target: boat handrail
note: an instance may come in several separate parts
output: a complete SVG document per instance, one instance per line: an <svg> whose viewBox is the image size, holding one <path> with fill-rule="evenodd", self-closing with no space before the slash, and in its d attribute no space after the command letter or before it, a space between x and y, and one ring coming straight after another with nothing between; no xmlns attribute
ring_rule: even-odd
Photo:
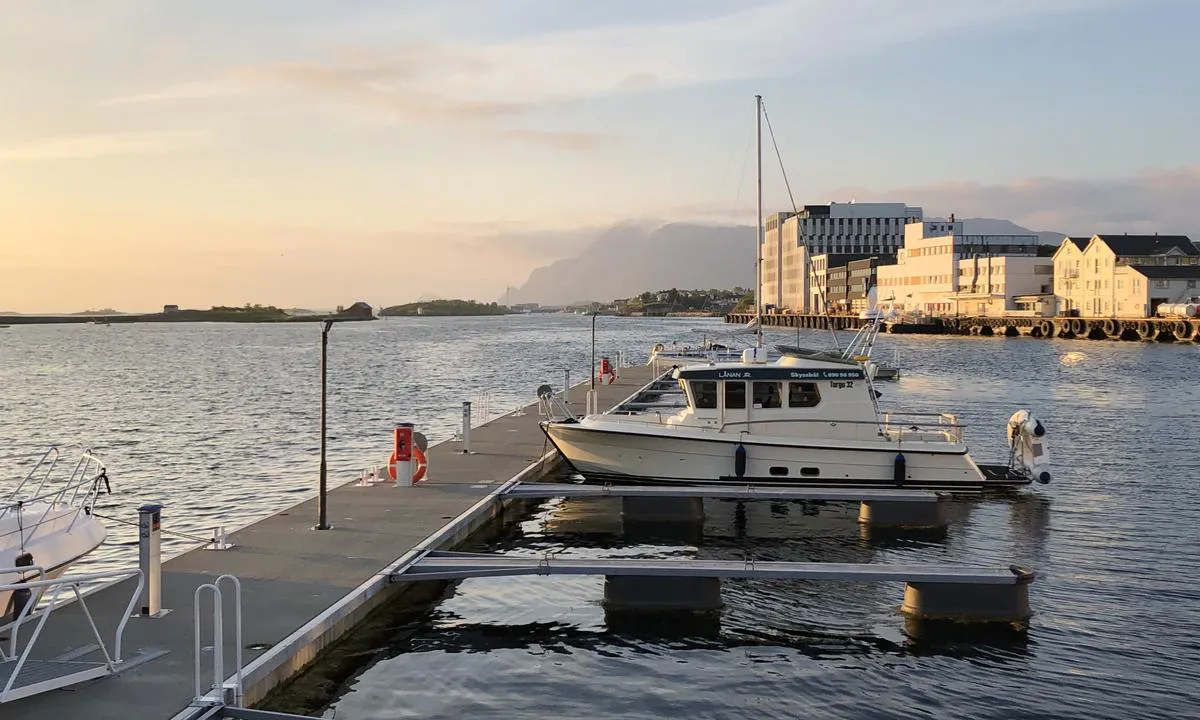
<svg viewBox="0 0 1200 720"><path fill-rule="evenodd" d="M941 418L936 422L909 421L891 422L882 418L878 420L850 420L844 419L779 417L723 422L715 428L719 433L731 428L764 424L807 423L835 426L842 425L869 426L876 427L880 435L897 432L899 440L904 440L905 431L926 432L934 431L942 433L956 443L961 443L966 425L957 423L951 424L943 422ZM626 416L608 415L606 421L630 424L652 425L673 430L686 430L715 427L662 422L664 417L660 412L640 413L641 420ZM655 416L656 423L647 421L651 415ZM928 413L923 415L933 416L938 414Z"/></svg>
<svg viewBox="0 0 1200 720"><path fill-rule="evenodd" d="M654 379L614 405L603 414L608 414L617 409L628 405L637 397L656 384L665 380L669 380L673 369L664 372L656 373Z"/></svg>
<svg viewBox="0 0 1200 720"><path fill-rule="evenodd" d="M145 578L140 568L100 571L64 576L58 578L0 583L0 592L27 590L41 590L31 595L38 596L53 588L49 601L42 605L35 599L25 604L13 620L0 627L9 634L7 651L0 643L0 663L15 662L6 683L0 690L0 703L7 701L22 670L29 658L52 612L62 605L58 599L65 588L69 588L88 621L98 650L103 654L105 668L112 673L122 661L122 643L125 629L143 589ZM110 652L80 589L82 585L104 581L108 584L115 584L134 577L138 577L132 593L114 632L112 648ZM28 635L24 649L18 649L18 640L22 638L21 625L37 618L36 625ZM0 568L0 575L16 572L29 571L29 567L19 568Z"/></svg>
<svg viewBox="0 0 1200 720"><path fill-rule="evenodd" d="M21 522L18 530L6 533L2 536L11 535L15 532L31 531L23 539L23 543L32 538L36 529L43 525L52 511L59 507L74 507L75 513L65 530L73 529L81 513L89 512L100 492L101 484L108 490L108 479L104 463L87 448L83 448L81 456L64 480L54 479L54 473L62 453L58 447L52 447L44 453L27 475L4 499L0 499L0 520L4 519L9 512L14 510L19 513L25 508L42 508L40 517L30 522ZM22 496L20 491L32 482L36 483L36 490ZM40 481L35 479L41 471Z"/></svg>

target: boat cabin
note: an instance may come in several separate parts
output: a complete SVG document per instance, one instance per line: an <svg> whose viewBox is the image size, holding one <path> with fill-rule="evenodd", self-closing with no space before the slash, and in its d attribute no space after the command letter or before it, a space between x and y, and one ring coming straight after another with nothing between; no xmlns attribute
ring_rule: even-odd
<svg viewBox="0 0 1200 720"><path fill-rule="evenodd" d="M878 431L873 391L860 364L839 358L786 357L775 363L726 363L679 368L674 374L687 398L687 408L670 420L678 425L718 427L723 431L774 435L811 434L821 425L862 424L867 437L873 437ZM834 436L859 435L840 426Z"/></svg>

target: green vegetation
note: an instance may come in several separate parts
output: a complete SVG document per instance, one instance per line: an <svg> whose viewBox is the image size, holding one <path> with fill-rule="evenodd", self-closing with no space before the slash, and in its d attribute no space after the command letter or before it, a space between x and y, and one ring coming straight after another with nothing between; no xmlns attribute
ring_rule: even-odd
<svg viewBox="0 0 1200 720"><path fill-rule="evenodd" d="M730 290L724 289L711 289L681 290L674 288L668 290L646 291L635 297L616 301L617 308L622 314L661 315L676 313L722 315L730 311L747 292L743 287Z"/></svg>
<svg viewBox="0 0 1200 720"><path fill-rule="evenodd" d="M475 316L498 315L508 314L508 309L494 302L485 304L470 300L453 299L455 300L434 300L426 302L420 302L388 307L380 311L380 316Z"/></svg>
<svg viewBox="0 0 1200 720"><path fill-rule="evenodd" d="M755 298L755 294L753 290L745 292L733 308L731 312L740 313L751 312L754 310Z"/></svg>

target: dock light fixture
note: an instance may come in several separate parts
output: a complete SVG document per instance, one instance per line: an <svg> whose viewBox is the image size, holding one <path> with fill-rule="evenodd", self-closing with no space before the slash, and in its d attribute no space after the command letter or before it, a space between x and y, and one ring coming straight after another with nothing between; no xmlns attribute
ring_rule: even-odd
<svg viewBox="0 0 1200 720"><path fill-rule="evenodd" d="M334 323L334 319L324 319L321 336L320 389L320 452L318 506L318 521L315 530L326 530L330 529L327 519L327 462L326 458L327 400L327 359L328 335Z"/></svg>

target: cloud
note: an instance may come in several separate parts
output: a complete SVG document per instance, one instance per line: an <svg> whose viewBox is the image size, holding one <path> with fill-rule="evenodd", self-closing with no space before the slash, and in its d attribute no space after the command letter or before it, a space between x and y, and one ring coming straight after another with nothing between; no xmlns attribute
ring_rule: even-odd
<svg viewBox="0 0 1200 720"><path fill-rule="evenodd" d="M198 147L208 140L209 132L199 130L171 130L119 133L75 135L46 138L8 147L0 147L0 162L57 160L66 159L83 159L113 156L161 154Z"/></svg>
<svg viewBox="0 0 1200 720"><path fill-rule="evenodd" d="M1200 197L1200 164L1178 168L1149 170L1130 177L1089 179L1038 177L1015 179L1003 184L985 184L962 182L910 187L881 192L863 188L842 188L830 194L835 199L852 197L866 201L902 201L923 207L927 215L946 215L952 212L961 217L991 217L1008 219L1035 230L1054 230L1073 235L1089 236L1096 233L1185 233L1200 241L1200 221L1194 213L1195 198Z"/></svg>
<svg viewBox="0 0 1200 720"><path fill-rule="evenodd" d="M546 131L525 128L525 129L502 130L498 134L502 137L521 140L548 146L552 148L571 150L589 150L602 143L607 137L599 133L571 131Z"/></svg>
<svg viewBox="0 0 1200 720"><path fill-rule="evenodd" d="M503 39L472 37L471 13L451 1L429 11L440 15L450 41L402 41L328 50L320 55L269 62L230 71L225 77L106 100L103 104L114 106L221 96L248 90L251 94L297 93L388 122L458 122L490 125L506 138L579 151L595 147L600 135L575 128L552 131L532 129L524 119L543 110L593 98L751 78L789 76L805 68L826 66L833 57L880 51L898 43L917 41L969 26L988 25L1037 14L1070 12L1119 0L908 0L902 4L890 0L775 0L733 7L725 14L698 20L674 19L652 23L596 26Z"/></svg>
<svg viewBox="0 0 1200 720"><path fill-rule="evenodd" d="M108 98L97 103L97 107L110 107L169 102L203 100L241 95L248 89L242 84L232 79L219 79L217 80L182 83L159 91Z"/></svg>

